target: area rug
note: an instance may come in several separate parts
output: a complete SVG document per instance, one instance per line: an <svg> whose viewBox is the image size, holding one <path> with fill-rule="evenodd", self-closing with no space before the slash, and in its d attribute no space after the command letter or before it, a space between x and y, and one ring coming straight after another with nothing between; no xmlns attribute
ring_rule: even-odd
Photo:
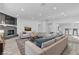
<svg viewBox="0 0 79 59"><path fill-rule="evenodd" d="M17 45L19 49L21 54L24 55L25 55L25 41L27 41L27 39L16 39Z"/></svg>

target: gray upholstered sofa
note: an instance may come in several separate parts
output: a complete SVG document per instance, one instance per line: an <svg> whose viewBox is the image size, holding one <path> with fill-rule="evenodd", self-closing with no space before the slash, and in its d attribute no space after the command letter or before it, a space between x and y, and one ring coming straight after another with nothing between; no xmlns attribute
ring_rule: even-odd
<svg viewBox="0 0 79 59"><path fill-rule="evenodd" d="M68 44L68 37L65 35L58 37L51 40L47 41L43 43L41 48L40 48L30 41L26 41L25 44L25 54L28 55L60 55L64 50L67 46ZM54 40L55 40L55 41L54 42Z"/></svg>

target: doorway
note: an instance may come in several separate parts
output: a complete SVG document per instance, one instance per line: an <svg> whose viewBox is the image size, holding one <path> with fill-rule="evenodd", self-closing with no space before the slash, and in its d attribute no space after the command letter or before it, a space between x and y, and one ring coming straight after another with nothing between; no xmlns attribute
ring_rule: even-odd
<svg viewBox="0 0 79 59"><path fill-rule="evenodd" d="M75 28L73 30L73 35L76 36L78 35L78 30L79 29Z"/></svg>
<svg viewBox="0 0 79 59"><path fill-rule="evenodd" d="M65 28L65 34L69 35L69 29L67 28Z"/></svg>

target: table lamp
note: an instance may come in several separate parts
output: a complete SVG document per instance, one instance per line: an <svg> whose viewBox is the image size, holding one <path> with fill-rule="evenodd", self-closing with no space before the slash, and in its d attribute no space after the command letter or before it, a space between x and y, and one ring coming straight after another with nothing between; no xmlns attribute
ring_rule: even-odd
<svg viewBox="0 0 79 59"><path fill-rule="evenodd" d="M4 30L0 30L0 41L4 41Z"/></svg>

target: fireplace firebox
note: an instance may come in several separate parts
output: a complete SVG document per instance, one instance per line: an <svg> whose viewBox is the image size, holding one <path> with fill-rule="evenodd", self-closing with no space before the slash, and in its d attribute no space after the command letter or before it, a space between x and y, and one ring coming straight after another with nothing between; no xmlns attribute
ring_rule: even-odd
<svg viewBox="0 0 79 59"><path fill-rule="evenodd" d="M14 35L14 30L8 30L8 35Z"/></svg>

